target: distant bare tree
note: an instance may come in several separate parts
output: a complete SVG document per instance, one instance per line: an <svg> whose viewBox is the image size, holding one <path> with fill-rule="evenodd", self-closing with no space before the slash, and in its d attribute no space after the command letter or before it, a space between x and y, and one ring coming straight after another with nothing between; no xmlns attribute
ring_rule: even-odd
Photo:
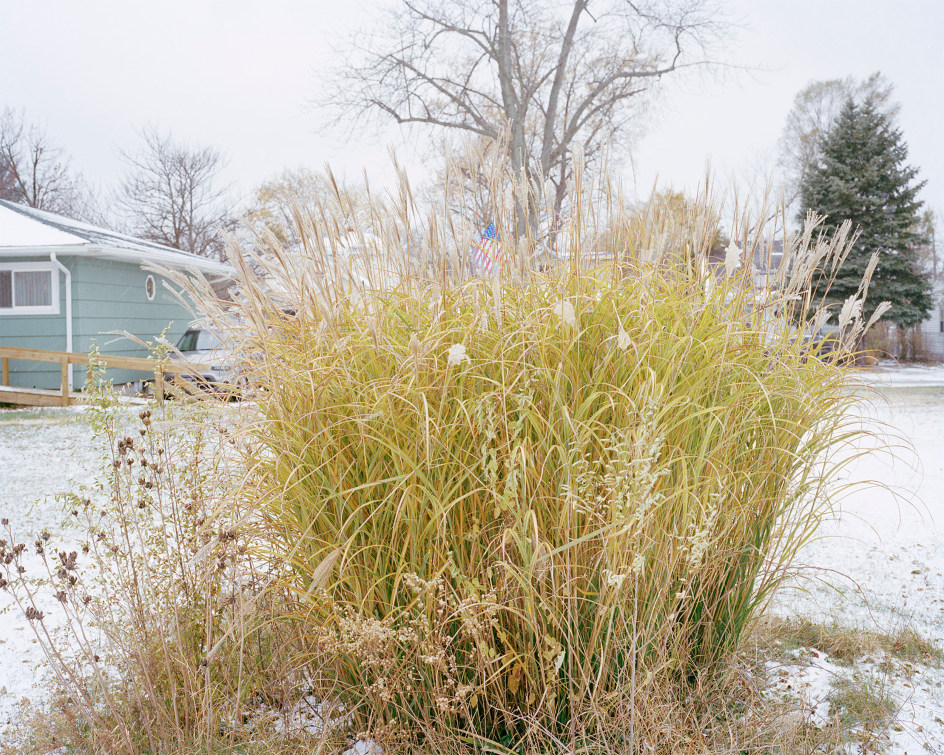
<svg viewBox="0 0 944 755"><path fill-rule="evenodd" d="M221 153L210 147L193 148L174 140L171 134L161 134L154 126L142 130L143 149L135 155L122 153L129 169L119 189L118 204L130 232L141 237L182 250L217 259L224 259L222 232L234 228L235 221L226 198L230 187L218 184L219 173L225 164Z"/></svg>
<svg viewBox="0 0 944 755"><path fill-rule="evenodd" d="M788 114L779 142L780 166L784 171L787 199L791 203L799 197L799 188L809 173L820 163L820 145L846 102L851 97L858 105L870 98L880 110L894 118L898 114L899 106L892 98L894 87L879 71L861 82L852 77L810 82L795 97L793 106Z"/></svg>
<svg viewBox="0 0 944 755"><path fill-rule="evenodd" d="M936 212L927 206L922 213L919 225L919 229L926 242L919 250L919 256L926 269L930 272L932 282L935 287L935 296L941 298L938 289L944 276L944 267L941 263L941 249L942 241L938 236L938 230L944 222L944 215L940 211ZM939 304L944 305L944 300Z"/></svg>
<svg viewBox="0 0 944 755"><path fill-rule="evenodd" d="M39 209L85 220L94 220L97 216L91 194L81 175L71 170L69 157L65 150L51 144L44 130L35 125L28 125L23 115L6 108L0 114L0 198Z"/></svg>
<svg viewBox="0 0 944 755"><path fill-rule="evenodd" d="M300 209L329 225L343 222L347 226L364 226L369 212L369 199L365 192L339 183L330 171L319 173L305 166L292 169L286 169L257 186L251 203L245 214L245 220L257 233L265 229L272 232L280 243L291 247L300 244L299 231L296 223L295 210Z"/></svg>
<svg viewBox="0 0 944 755"><path fill-rule="evenodd" d="M643 110L647 95L663 76L707 61L707 46L724 28L711 0L572 0L562 3L534 0L401 0L386 19L378 36L357 45L353 61L345 67L326 101L341 106L345 114L381 116L403 124L420 124L493 140L505 136L513 174L532 185L540 177L553 183L556 213L563 203L575 148L583 149L586 161L593 161L607 145L625 135L633 116ZM533 221L533 208L519 208L519 233L526 215Z"/></svg>

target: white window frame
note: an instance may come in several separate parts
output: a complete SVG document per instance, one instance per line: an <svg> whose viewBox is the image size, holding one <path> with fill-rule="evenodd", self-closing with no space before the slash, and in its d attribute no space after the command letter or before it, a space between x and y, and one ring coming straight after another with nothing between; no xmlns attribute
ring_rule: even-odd
<svg viewBox="0 0 944 755"><path fill-rule="evenodd" d="M59 272L51 262L14 262L12 263L0 263L0 271L11 271L11 292L13 299L13 307L0 307L0 316L15 316L36 314L43 315L59 315L60 309ZM51 301L50 305L36 306L17 306L15 300L15 293L16 289L14 279L17 272L36 272L34 271L49 272L51 279L50 283Z"/></svg>

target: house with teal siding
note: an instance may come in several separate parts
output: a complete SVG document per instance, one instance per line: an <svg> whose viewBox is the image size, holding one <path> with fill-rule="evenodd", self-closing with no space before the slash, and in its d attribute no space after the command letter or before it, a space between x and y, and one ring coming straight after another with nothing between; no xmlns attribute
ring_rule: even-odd
<svg viewBox="0 0 944 755"><path fill-rule="evenodd" d="M164 284L164 276L155 269L174 269L200 274L221 285L233 277L233 268L219 262L0 199L0 346L87 353L95 341L101 353L135 357L148 357L145 347L115 333L127 331L143 341L153 341L163 333L174 344L195 316ZM10 384L15 387L55 389L61 384L60 366L56 364L10 360ZM116 384L142 379L142 373L123 370L110 370L108 375ZM75 365L69 382L78 389L85 381L85 368Z"/></svg>

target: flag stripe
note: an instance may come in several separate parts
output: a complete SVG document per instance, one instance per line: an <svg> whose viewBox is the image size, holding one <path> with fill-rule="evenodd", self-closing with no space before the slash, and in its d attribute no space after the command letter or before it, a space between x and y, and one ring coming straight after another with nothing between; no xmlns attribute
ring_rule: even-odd
<svg viewBox="0 0 944 755"><path fill-rule="evenodd" d="M500 244L499 235L493 224L489 224L482 237L474 246L471 252L471 260L473 267L479 270L486 275L491 274L493 270L504 262L505 256L504 251Z"/></svg>

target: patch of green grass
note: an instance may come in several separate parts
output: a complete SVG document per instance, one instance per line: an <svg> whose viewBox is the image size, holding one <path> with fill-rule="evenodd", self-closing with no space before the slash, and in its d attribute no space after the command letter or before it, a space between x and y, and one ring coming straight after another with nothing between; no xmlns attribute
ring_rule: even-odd
<svg viewBox="0 0 944 755"><path fill-rule="evenodd" d="M842 728L850 732L850 738L854 741L874 741L876 737L880 737L895 722L898 706L894 700L876 679L869 675L861 674L854 674L850 677L841 677L833 682L832 690L828 698L831 714Z"/></svg>
<svg viewBox="0 0 944 755"><path fill-rule="evenodd" d="M887 652L896 657L909 662L940 666L944 663L944 649L929 639L922 636L912 628L906 628L892 635L882 635L882 638L888 640L889 644L883 647Z"/></svg>
<svg viewBox="0 0 944 755"><path fill-rule="evenodd" d="M931 640L922 636L912 628L904 628L892 633L883 633L831 623L817 623L805 618L794 618L786 619L773 617L767 619L761 630L761 644L771 645L779 641L779 650L787 651L805 647L813 648L827 654L835 661L847 665L864 656L883 652L901 661L939 666L944 660L944 651Z"/></svg>

